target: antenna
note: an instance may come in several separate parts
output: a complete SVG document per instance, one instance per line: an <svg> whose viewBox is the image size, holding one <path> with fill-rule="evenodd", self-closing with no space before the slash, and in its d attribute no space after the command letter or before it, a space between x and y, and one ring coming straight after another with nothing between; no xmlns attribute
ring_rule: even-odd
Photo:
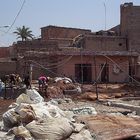
<svg viewBox="0 0 140 140"><path fill-rule="evenodd" d="M104 8L105 12L104 10L105 14L105 18L104 16L105 20L104 18L105 22L104 20L105 24L104 22L105 26L105 31L106 29L106 4L107 3L103 2Z"/></svg>

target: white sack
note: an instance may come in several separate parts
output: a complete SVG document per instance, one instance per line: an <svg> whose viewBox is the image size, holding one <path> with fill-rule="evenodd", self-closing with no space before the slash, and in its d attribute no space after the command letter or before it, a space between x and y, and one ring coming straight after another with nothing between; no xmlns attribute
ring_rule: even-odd
<svg viewBox="0 0 140 140"><path fill-rule="evenodd" d="M14 112L16 111L12 108L13 109L10 109L2 115L2 118L4 126L4 130L8 130L13 127L19 123L19 118L20 118L18 114Z"/></svg>
<svg viewBox="0 0 140 140"><path fill-rule="evenodd" d="M40 103L44 101L44 98L34 89L30 89L26 91L27 95L29 96L31 100L33 100L34 103Z"/></svg>
<svg viewBox="0 0 140 140"><path fill-rule="evenodd" d="M44 101L44 98L34 89L28 89L30 90L26 90L26 94L22 94L16 99L16 103L21 104L19 103L24 103L33 104L40 103Z"/></svg>
<svg viewBox="0 0 140 140"><path fill-rule="evenodd" d="M11 129L12 133L16 136L24 137L25 138L29 138L27 139L32 138L31 134L30 133L24 126L17 126L19 127L15 127Z"/></svg>
<svg viewBox="0 0 140 140"><path fill-rule="evenodd" d="M19 114L20 116L20 120L21 118L22 123L28 124L30 122L36 119L36 115L34 111L32 106L28 104L22 104L24 103L20 104L15 108L15 112Z"/></svg>
<svg viewBox="0 0 140 140"><path fill-rule="evenodd" d="M72 80L70 78L64 77L65 78L59 77L57 77L53 80L57 83L57 82L62 80L67 84L68 83L72 83Z"/></svg>
<svg viewBox="0 0 140 140"><path fill-rule="evenodd" d="M26 127L30 132L35 139L57 140L60 140L65 139L71 135L73 131L73 126L71 125L69 120L65 118L51 118L53 119L48 119L42 122L39 122L33 121L27 125L26 126Z"/></svg>
<svg viewBox="0 0 140 140"><path fill-rule="evenodd" d="M28 95L23 93L24 94L21 94L16 100L17 105L18 104L25 103L32 104L33 103L33 99L32 101Z"/></svg>
<svg viewBox="0 0 140 140"><path fill-rule="evenodd" d="M65 116L64 112L58 107L54 105L45 103L46 102L41 102L43 103L34 104L30 105L32 106L35 113L37 117L41 119L45 118L49 118L47 117L51 118L56 117L54 118L59 117Z"/></svg>
<svg viewBox="0 0 140 140"><path fill-rule="evenodd" d="M81 130L83 131L79 131L81 132L77 134L74 133L70 136L71 137L66 140L70 140L93 140L93 139L89 131L87 130Z"/></svg>

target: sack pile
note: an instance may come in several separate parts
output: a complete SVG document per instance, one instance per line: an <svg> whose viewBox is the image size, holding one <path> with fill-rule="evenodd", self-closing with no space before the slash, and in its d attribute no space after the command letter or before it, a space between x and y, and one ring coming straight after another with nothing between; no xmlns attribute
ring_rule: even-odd
<svg viewBox="0 0 140 140"><path fill-rule="evenodd" d="M51 102L44 102L44 100L36 90L32 89L31 90L27 90L27 94L22 94L16 99L16 103L12 105L10 105L10 109L6 112L3 115L3 130L9 133L6 135L10 135L16 139L23 139L28 140L32 139L39 140L39 139L46 140L55 140L76 139L81 138L83 133L85 136L83 129L86 130L83 124L78 124L74 123L71 121L73 116L67 115L71 113L69 113L60 109L58 106L51 104ZM89 131L87 129L88 133L88 137L89 138L85 137L87 140L91 140L91 136Z"/></svg>

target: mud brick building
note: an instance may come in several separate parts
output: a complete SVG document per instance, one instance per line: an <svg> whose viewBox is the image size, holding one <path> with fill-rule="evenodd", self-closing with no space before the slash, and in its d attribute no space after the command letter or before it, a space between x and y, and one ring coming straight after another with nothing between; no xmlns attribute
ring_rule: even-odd
<svg viewBox="0 0 140 140"><path fill-rule="evenodd" d="M15 59L16 67L16 72L22 75L28 71L32 68L33 69L32 73L33 79L35 79L42 74L45 74L51 76L67 76L72 78L79 82L86 83L94 82L98 80L98 82L114 82L112 83L121 82L129 82L133 78L139 77L139 71L138 58L140 51L140 6L134 6L133 3L125 3L120 6L120 12L121 17L120 24L106 31L93 32L88 29L81 29L64 27L52 26L41 27L41 38L36 39L31 41L19 41L12 46L12 50L10 54L11 58Z"/></svg>
<svg viewBox="0 0 140 140"><path fill-rule="evenodd" d="M16 71L16 62L14 61L12 61L11 56L11 50L12 52L11 47L0 47L0 76L2 76L9 73L12 73Z"/></svg>

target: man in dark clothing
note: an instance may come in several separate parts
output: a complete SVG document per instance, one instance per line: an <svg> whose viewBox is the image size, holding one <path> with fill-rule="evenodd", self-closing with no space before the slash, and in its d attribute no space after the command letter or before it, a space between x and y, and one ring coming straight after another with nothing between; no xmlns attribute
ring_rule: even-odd
<svg viewBox="0 0 140 140"><path fill-rule="evenodd" d="M27 75L25 75L24 80L24 84L25 84L27 89L31 88L31 85L29 71Z"/></svg>
<svg viewBox="0 0 140 140"><path fill-rule="evenodd" d="M10 83L11 85L15 85L16 83L16 75L14 74L10 74Z"/></svg>

